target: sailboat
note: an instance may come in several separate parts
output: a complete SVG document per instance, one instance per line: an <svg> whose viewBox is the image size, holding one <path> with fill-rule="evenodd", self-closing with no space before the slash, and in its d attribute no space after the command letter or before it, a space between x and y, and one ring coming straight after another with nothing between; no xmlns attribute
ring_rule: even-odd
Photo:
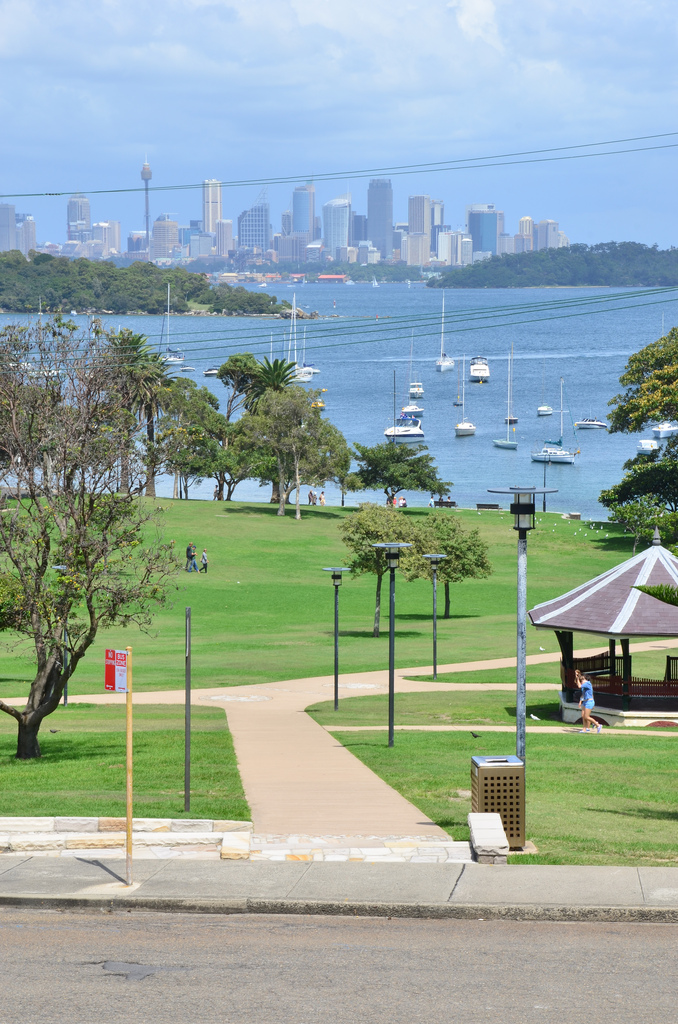
<svg viewBox="0 0 678 1024"><path fill-rule="evenodd" d="M541 449L531 452L531 460L535 462L541 462L574 464L576 455L579 454L579 450L571 451L563 447L563 379L561 376L560 381L560 439L556 442L546 441Z"/></svg>
<svg viewBox="0 0 678 1024"><path fill-rule="evenodd" d="M457 398L453 403L454 406L462 406L461 395L461 388L460 369L457 364L458 375Z"/></svg>
<svg viewBox="0 0 678 1024"><path fill-rule="evenodd" d="M444 290L443 289L442 305L441 328L440 357L436 364L436 370L442 373L453 369L455 364L453 358L447 356L444 351L444 322L445 300Z"/></svg>
<svg viewBox="0 0 678 1024"><path fill-rule="evenodd" d="M376 276L373 276L372 285L373 288L378 288L379 286L378 282L377 281Z"/></svg>
<svg viewBox="0 0 678 1024"><path fill-rule="evenodd" d="M183 353L176 349L172 349L169 344L170 334L170 285L168 282L167 289L167 342L165 354L162 358L165 363L183 363L185 358Z"/></svg>
<svg viewBox="0 0 678 1024"><path fill-rule="evenodd" d="M463 360L462 385L462 420L455 425L455 435L458 437L471 435L475 434L476 429L475 425L466 419L465 412L465 354Z"/></svg>
<svg viewBox="0 0 678 1024"><path fill-rule="evenodd" d="M313 368L309 367L299 366L297 360L297 344L296 321L296 291L293 295L292 313L291 320L292 326L290 334L288 349L288 361L294 364L295 370L294 381L298 383L309 383L313 375ZM292 345L293 347L293 358L292 355Z"/></svg>
<svg viewBox="0 0 678 1024"><path fill-rule="evenodd" d="M424 432L421 426L421 421L418 417L406 415L404 411L396 421L396 375L394 369L393 394L393 425L385 430L384 434L387 439L395 443L399 441L410 442L424 441Z"/></svg>
<svg viewBox="0 0 678 1024"><path fill-rule="evenodd" d="M545 379L545 361L544 359L542 373L542 398L541 403L537 410L537 415L541 417L552 415L553 411L552 407L545 403L544 395Z"/></svg>
<svg viewBox="0 0 678 1024"><path fill-rule="evenodd" d="M518 446L518 442L510 437L511 424L517 421L512 414L512 393L513 371L513 345L508 360L507 412L506 420L506 439L493 439L493 445L499 448L512 450L516 450ZM513 430L515 435L515 426Z"/></svg>

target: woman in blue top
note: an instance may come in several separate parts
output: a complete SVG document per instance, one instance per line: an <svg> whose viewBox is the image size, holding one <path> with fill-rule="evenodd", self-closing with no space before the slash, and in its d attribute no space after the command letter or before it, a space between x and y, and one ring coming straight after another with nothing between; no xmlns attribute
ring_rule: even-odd
<svg viewBox="0 0 678 1024"><path fill-rule="evenodd" d="M579 702L579 706L582 711L582 723L584 727L583 732L591 732L592 725L599 734L602 730L602 725L596 723L592 716L592 710L595 706L592 685L589 679L582 673L576 669L575 676L577 684L581 691L581 696Z"/></svg>

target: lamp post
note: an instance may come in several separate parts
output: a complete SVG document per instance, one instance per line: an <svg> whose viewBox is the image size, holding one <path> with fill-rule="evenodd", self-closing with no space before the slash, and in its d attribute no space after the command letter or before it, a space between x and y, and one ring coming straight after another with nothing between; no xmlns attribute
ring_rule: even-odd
<svg viewBox="0 0 678 1024"><path fill-rule="evenodd" d="M525 760L526 698L526 629L527 607L527 533L535 527L535 499L538 494L557 493L557 489L549 489L532 487L488 488L488 493L511 495L514 499L509 510L514 516L514 530L518 531L517 606L517 664L516 687L516 754L520 759Z"/></svg>
<svg viewBox="0 0 678 1024"><path fill-rule="evenodd" d="M389 684L388 707L388 746L393 748L394 742L394 671L395 649L395 571L398 566L401 549L412 547L411 543L388 542L372 544L373 548L384 549L387 561L387 566L390 571L389 616Z"/></svg>
<svg viewBox="0 0 678 1024"><path fill-rule="evenodd" d="M332 582L334 586L334 710L338 711L338 665L339 649L338 645L339 627L339 617L338 592L342 582L342 573L347 572L351 572L351 569L338 567L324 568L323 571L332 573Z"/></svg>
<svg viewBox="0 0 678 1024"><path fill-rule="evenodd" d="M433 593L433 679L437 680L437 569L441 561L448 557L444 554L426 554L422 556L429 561L432 571Z"/></svg>

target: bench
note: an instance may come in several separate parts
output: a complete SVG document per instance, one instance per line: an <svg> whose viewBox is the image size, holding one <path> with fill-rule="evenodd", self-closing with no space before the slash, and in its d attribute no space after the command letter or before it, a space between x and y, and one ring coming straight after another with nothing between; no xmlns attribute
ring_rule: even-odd
<svg viewBox="0 0 678 1024"><path fill-rule="evenodd" d="M489 503L477 503L476 507L478 511L485 510L501 510L501 506L499 504Z"/></svg>
<svg viewBox="0 0 678 1024"><path fill-rule="evenodd" d="M450 500L434 500L434 506L438 508L457 508L457 502Z"/></svg>

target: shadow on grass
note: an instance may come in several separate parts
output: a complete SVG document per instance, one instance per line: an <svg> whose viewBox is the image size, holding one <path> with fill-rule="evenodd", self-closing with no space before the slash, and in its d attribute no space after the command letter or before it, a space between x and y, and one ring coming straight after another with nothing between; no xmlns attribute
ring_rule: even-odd
<svg viewBox="0 0 678 1024"><path fill-rule="evenodd" d="M672 822L678 821L678 811L665 811L649 807L626 810L614 810L607 808L597 808L588 808L591 812L609 814L617 816L633 818L645 820L652 820Z"/></svg>
<svg viewBox="0 0 678 1024"><path fill-rule="evenodd" d="M412 620L432 621L432 613L396 613L396 619ZM451 615L446 619L443 615L438 614L438 622L441 623L455 619L463 619L480 618L479 614L461 614L457 613Z"/></svg>
<svg viewBox="0 0 678 1024"><path fill-rule="evenodd" d="M343 637L360 639L365 638L387 640L389 635L388 625L387 621L381 625L379 637L374 637L372 630L358 631L340 631L339 635ZM399 630L395 629L395 638L412 638L424 636L428 636L428 632L424 632L412 630ZM324 635L329 636L333 636L335 632L331 631L324 631Z"/></svg>
<svg viewBox="0 0 678 1024"><path fill-rule="evenodd" d="M270 505L242 506L232 506L228 503L218 503L218 507L221 514L277 517L278 507L277 502ZM346 513L326 507L314 507L301 504L300 508L301 518L329 518L336 519L343 518ZM294 517L296 506L287 504L285 513L286 517Z"/></svg>

